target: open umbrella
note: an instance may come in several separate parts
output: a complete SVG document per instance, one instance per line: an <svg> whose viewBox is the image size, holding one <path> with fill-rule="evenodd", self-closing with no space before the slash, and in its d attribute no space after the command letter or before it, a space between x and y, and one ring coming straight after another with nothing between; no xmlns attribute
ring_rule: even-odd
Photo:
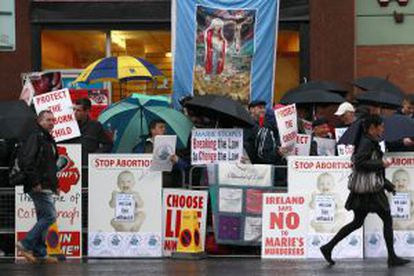
<svg viewBox="0 0 414 276"><path fill-rule="evenodd" d="M74 83L91 83L107 81L116 81L143 80L152 80L164 77L163 73L154 65L143 59L130 56L119 56L117 57L111 57L100 59L90 64L87 68L83 70ZM121 92L121 98L122 96L122 90Z"/></svg>
<svg viewBox="0 0 414 276"><path fill-rule="evenodd" d="M280 103L285 104L291 104L295 103L300 104L311 104L326 103L330 103L334 104L337 103L339 104L347 100L338 94L319 89L313 89L311 90L299 90L288 92L284 95L280 101Z"/></svg>
<svg viewBox="0 0 414 276"><path fill-rule="evenodd" d="M33 111L24 101L20 100L21 101L0 101L0 139L13 139L11 138L21 139L25 138L31 132L36 128L35 115Z"/></svg>
<svg viewBox="0 0 414 276"><path fill-rule="evenodd" d="M250 127L256 124L244 106L238 102L231 99L227 97L215 95L207 95L203 96L197 96L185 103L185 107L190 110L198 114L204 115L208 117L212 117L232 125L242 127Z"/></svg>
<svg viewBox="0 0 414 276"><path fill-rule="evenodd" d="M383 91L400 95L402 98L404 94L404 92L399 87L387 79L382 78L380 77L371 76L367 77L364 77L356 79L353 83L357 87L366 91L372 91L370 90L379 91Z"/></svg>
<svg viewBox="0 0 414 276"><path fill-rule="evenodd" d="M111 105L102 112L98 119L107 129L114 131L114 145L113 152L124 153L132 152L133 148L137 145L143 143L148 136L149 132L148 126L150 122L156 119L161 119L166 122L167 134L177 135L177 148L185 148L191 131L192 124L186 116L179 112L169 107L169 102L166 98L158 96L149 96L137 94L133 95L117 103Z"/></svg>
<svg viewBox="0 0 414 276"><path fill-rule="evenodd" d="M384 139L389 142L396 141L407 137L412 138L414 137L414 120L407 116L395 114L391 116L384 118L384 125L385 129L384 134Z"/></svg>
<svg viewBox="0 0 414 276"><path fill-rule="evenodd" d="M287 93L295 91L312 90L323 90L340 94L342 96L346 95L347 91L348 90L334 82L328 81L308 81L310 82L303 83L301 84L297 87L288 91Z"/></svg>
<svg viewBox="0 0 414 276"><path fill-rule="evenodd" d="M358 95L356 98L359 103L373 104L380 105L395 107L400 107L402 102L403 98L396 94L383 91L377 91L379 90L375 91L370 91L364 92Z"/></svg>

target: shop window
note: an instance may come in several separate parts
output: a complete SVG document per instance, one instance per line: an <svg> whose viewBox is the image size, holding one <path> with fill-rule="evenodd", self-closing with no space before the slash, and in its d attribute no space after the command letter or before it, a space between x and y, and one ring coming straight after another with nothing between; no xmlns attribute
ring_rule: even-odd
<svg viewBox="0 0 414 276"><path fill-rule="evenodd" d="M54 69L82 69L98 59L105 57L105 43L106 37L105 32L99 31L47 30L43 30L41 36L42 68L43 70Z"/></svg>
<svg viewBox="0 0 414 276"><path fill-rule="evenodd" d="M295 31L279 30L278 36L277 57L276 65L275 82L274 100L277 104L286 91L299 85L300 77L300 53L299 32Z"/></svg>

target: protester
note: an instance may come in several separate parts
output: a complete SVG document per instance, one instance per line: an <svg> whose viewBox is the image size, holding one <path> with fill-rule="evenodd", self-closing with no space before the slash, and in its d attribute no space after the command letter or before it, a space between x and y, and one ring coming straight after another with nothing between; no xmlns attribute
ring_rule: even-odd
<svg viewBox="0 0 414 276"><path fill-rule="evenodd" d="M255 144L256 155L256 159L254 163L259 164L267 164L277 166L274 171L275 171L274 181L276 186L287 186L287 162L285 157L289 153L289 149L281 146L279 132L277 128L276 120L275 115L273 110L268 110L265 115L264 126L260 129L256 135Z"/></svg>
<svg viewBox="0 0 414 276"><path fill-rule="evenodd" d="M409 116L409 117L414 119L414 95L406 95L402 103L402 108L397 110L394 114Z"/></svg>
<svg viewBox="0 0 414 276"><path fill-rule="evenodd" d="M256 136L259 131L261 127L263 127L266 110L266 101L251 101L248 106L248 110L255 122L255 125L252 127L243 129L243 146L249 159L251 163L256 163L257 159L257 151L255 147L255 142Z"/></svg>
<svg viewBox="0 0 414 276"><path fill-rule="evenodd" d="M163 183L163 187L179 187L180 182L179 180L181 176L181 171L187 168L189 163L184 160L183 158L179 158L175 153L170 156L170 160L173 164L173 168L172 172L163 172L163 177L162 181ZM150 133L149 136L145 141L144 149L143 153L153 153L155 137L159 135L166 135L166 122L163 120L152 120L149 126Z"/></svg>
<svg viewBox="0 0 414 276"><path fill-rule="evenodd" d="M108 135L105 132L103 127L100 122L90 119L89 114L91 107L91 101L87 98L82 98L75 101L74 112L75 110L75 116L79 126L81 134L81 136L67 141L69 143L78 143L82 145L82 164L87 166L88 162L88 155L91 153L107 153L111 151L112 147L112 142Z"/></svg>
<svg viewBox="0 0 414 276"><path fill-rule="evenodd" d="M34 204L36 212L37 221L33 228L29 231L24 239L16 243L16 247L29 262L56 263L57 259L47 255L46 240L46 236L49 228L56 220L56 210L54 204L53 194L59 194L58 189L57 169L56 162L58 157L56 145L53 138L50 134L54 126L54 117L52 112L47 110L39 113L37 120L38 126L38 130L30 135L22 144L19 161L19 166L26 176L24 183L24 192L30 196Z"/></svg>
<svg viewBox="0 0 414 276"><path fill-rule="evenodd" d="M316 119L312 124L313 131L311 137L311 147L310 154L311 156L315 156L320 155L321 149L319 149L323 146L318 144L318 138L330 139L333 137L332 136L329 125L328 126L328 121L327 119L322 117L323 118ZM327 154L325 155L329 155L331 154Z"/></svg>
<svg viewBox="0 0 414 276"><path fill-rule="evenodd" d="M336 126L337 128L348 127L355 121L355 109L352 104L348 102L345 102L340 105L335 113L336 116L338 116L341 122Z"/></svg>
<svg viewBox="0 0 414 276"><path fill-rule="evenodd" d="M366 217L370 213L375 213L383 220L384 238L386 243L388 254L388 266L395 266L404 265L410 261L398 257L395 253L393 245L393 232L392 219L388 200L384 190L395 193L394 185L385 178L385 169L391 165L390 161L382 158L384 157L379 145L379 141L384 131L384 124L382 118L377 115L371 115L366 117L363 123L364 134L356 148L352 157L355 175L355 179L358 179L357 174L364 175L375 173L375 176L371 183L366 183L373 178L361 177L361 181L355 181L347 200L345 206L346 210L353 210L354 214L354 220L343 227L328 243L321 247L321 252L330 265L336 264L332 259L332 252L335 246L342 240L351 233L362 226ZM377 183L384 183L375 190L370 188L377 186ZM353 180L351 176L350 181L350 185Z"/></svg>

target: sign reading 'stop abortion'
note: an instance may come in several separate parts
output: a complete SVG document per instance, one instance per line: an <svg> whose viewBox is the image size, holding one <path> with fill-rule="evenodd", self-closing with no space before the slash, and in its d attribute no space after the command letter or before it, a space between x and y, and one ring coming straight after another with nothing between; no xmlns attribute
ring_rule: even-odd
<svg viewBox="0 0 414 276"><path fill-rule="evenodd" d="M243 134L242 129L197 129L192 131L191 147L192 165L215 164L226 162L227 163L239 163L243 154Z"/></svg>

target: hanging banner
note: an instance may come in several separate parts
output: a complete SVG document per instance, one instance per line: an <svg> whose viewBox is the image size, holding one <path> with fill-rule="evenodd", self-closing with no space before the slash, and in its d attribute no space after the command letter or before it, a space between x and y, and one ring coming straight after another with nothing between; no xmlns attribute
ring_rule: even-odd
<svg viewBox="0 0 414 276"><path fill-rule="evenodd" d="M81 213L82 207L81 196L82 198L81 169L81 145L71 144L58 144L58 151L59 157L57 162L58 168L58 175L60 195L55 197L55 205L57 212L57 221L58 235L56 235L56 225L52 225L47 236L48 250L48 255L57 251L52 247L60 242L60 251L68 258L82 258L82 218ZM31 198L23 192L23 186L16 186L15 200L16 208L15 223L16 241L23 239L36 222L36 212ZM16 257L22 258L18 256L16 251Z"/></svg>
<svg viewBox="0 0 414 276"><path fill-rule="evenodd" d="M171 254L177 250L177 244L180 230L180 226L183 210L196 210L199 223L201 243L201 248L204 250L206 231L207 208L208 200L208 191L195 191L175 189L163 189L163 223L164 221L163 230L163 256L171 256Z"/></svg>
<svg viewBox="0 0 414 276"><path fill-rule="evenodd" d="M261 258L288 259L302 259L307 257L306 248L308 207L305 203L305 198L302 196L289 194L285 195L277 194L263 194L263 222L261 254Z"/></svg>
<svg viewBox="0 0 414 276"><path fill-rule="evenodd" d="M88 252L89 257L162 257L161 237L162 229L162 207L161 190L162 186L161 173L149 170L151 163L151 154L90 154L89 159L89 177Z"/></svg>
<svg viewBox="0 0 414 276"><path fill-rule="evenodd" d="M274 192L272 169L271 165L245 165L241 166L238 164L220 164L217 166L218 174L218 183L210 184L210 194L211 198L213 215L215 238L218 244L251 245L260 245L262 238L262 195L265 193Z"/></svg>
<svg viewBox="0 0 414 276"><path fill-rule="evenodd" d="M35 109L37 114L44 110L49 110L53 113L55 118L54 127L52 134L56 142L59 142L80 136L80 130L78 124L74 115L73 106L68 89L63 89L55 91L36 96L33 98Z"/></svg>
<svg viewBox="0 0 414 276"><path fill-rule="evenodd" d="M274 111L280 138L281 147L287 147L293 149L296 143L296 138L298 131L296 106L294 104L279 108Z"/></svg>
<svg viewBox="0 0 414 276"><path fill-rule="evenodd" d="M243 129L196 129L192 131L191 146L191 164L194 165L228 163L240 163L241 158L243 155Z"/></svg>
<svg viewBox="0 0 414 276"><path fill-rule="evenodd" d="M414 167L414 155L411 153L387 153L386 157L391 158L392 162L391 166L386 169L386 178L392 182L395 186L396 194L394 195L388 194L391 212L393 218L394 240L394 248L398 256L410 257L414 257ZM375 214L369 214L364 224L365 232L365 253L366 257L387 257L387 252L385 242L383 238L383 224L381 219Z"/></svg>
<svg viewBox="0 0 414 276"><path fill-rule="evenodd" d="M344 206L349 193L348 186L348 178L351 172L352 164L349 157L323 157L319 156L307 157L292 156L288 158L288 172L289 194L301 194L305 199L305 203L309 211L309 219L306 242L308 258L323 258L320 252L320 247L329 241L342 227L353 219L353 212L347 211ZM363 252L362 228L351 234L337 245L333 252L333 258L362 258Z"/></svg>
<svg viewBox="0 0 414 276"><path fill-rule="evenodd" d="M191 0L172 1L172 32L174 64L173 78L174 90L173 96L175 105L183 97L192 94L199 95L212 94L225 95L244 103L260 99L269 103L273 102L275 59L279 1L255 0L240 1L206 0L195 1Z"/></svg>

